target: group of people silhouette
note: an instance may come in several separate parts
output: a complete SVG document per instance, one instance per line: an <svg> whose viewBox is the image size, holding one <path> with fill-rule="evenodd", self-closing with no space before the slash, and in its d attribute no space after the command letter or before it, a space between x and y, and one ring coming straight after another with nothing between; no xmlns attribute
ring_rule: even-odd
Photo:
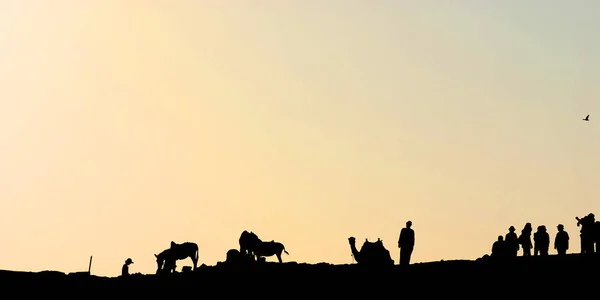
<svg viewBox="0 0 600 300"><path fill-rule="evenodd" d="M519 236L517 236L514 225L509 227L509 232L504 236L500 235L496 241L492 244L492 257L517 257L520 249L522 249L522 256L531 256L531 250L533 249L533 256L549 256L550 238L545 225L539 225L535 233L533 233L533 244L532 241L532 223L526 223ZM600 221L596 221L594 213L591 213L582 218L576 217L578 227L580 227L581 250L581 254L600 253ZM554 239L554 247L558 255L564 255L568 252L570 238L568 233L564 229L564 224L557 224L557 232Z"/></svg>

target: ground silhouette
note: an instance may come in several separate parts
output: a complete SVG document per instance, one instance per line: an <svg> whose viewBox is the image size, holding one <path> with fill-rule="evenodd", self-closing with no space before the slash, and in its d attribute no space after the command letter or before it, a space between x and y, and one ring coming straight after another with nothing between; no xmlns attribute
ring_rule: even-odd
<svg viewBox="0 0 600 300"><path fill-rule="evenodd" d="M262 262L242 263L220 262L213 266L202 265L194 271L169 274L132 275L124 277L99 277L82 273L66 274L54 271L30 272L0 271L0 282L9 289L16 288L43 289L48 292L80 288L93 288L108 291L113 288L136 289L169 289L171 293L192 288L202 295L217 295L221 297L250 296L257 294L264 298L279 299L304 295L354 296L358 293L400 293L424 297L438 295L453 295L462 296L488 294L494 297L506 293L522 293L540 294L560 292L564 289L576 292L592 292L598 286L591 283L600 260L597 255L568 254L563 256L554 255L544 256L516 257L504 260L497 260L487 255L477 260L465 260L445 261L379 268L351 264L345 265ZM513 285L508 291L503 287L507 284Z"/></svg>

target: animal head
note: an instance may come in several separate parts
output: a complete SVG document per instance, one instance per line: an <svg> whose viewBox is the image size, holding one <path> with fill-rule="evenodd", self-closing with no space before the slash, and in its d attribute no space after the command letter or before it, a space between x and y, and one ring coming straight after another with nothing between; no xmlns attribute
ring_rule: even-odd
<svg viewBox="0 0 600 300"><path fill-rule="evenodd" d="M157 265L157 269L160 270L162 268L164 261L164 259L162 253L158 254L160 255L154 254L156 258Z"/></svg>
<svg viewBox="0 0 600 300"><path fill-rule="evenodd" d="M159 270L163 268L163 264L168 260L172 260L171 256L171 249L167 249L158 254L155 254L157 265L157 269Z"/></svg>
<svg viewBox="0 0 600 300"><path fill-rule="evenodd" d="M252 240L260 240L256 234L251 231L244 230L241 235L240 238L241 239L249 241Z"/></svg>
<svg viewBox="0 0 600 300"><path fill-rule="evenodd" d="M350 244L355 244L355 237L349 237L348 239Z"/></svg>
<svg viewBox="0 0 600 300"><path fill-rule="evenodd" d="M257 235L252 232L250 232L247 241L249 245L253 248L258 247L262 242L262 241Z"/></svg>

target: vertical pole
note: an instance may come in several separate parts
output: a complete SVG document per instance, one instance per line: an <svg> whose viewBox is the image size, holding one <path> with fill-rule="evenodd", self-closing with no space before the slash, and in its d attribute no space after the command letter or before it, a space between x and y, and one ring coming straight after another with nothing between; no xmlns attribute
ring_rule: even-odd
<svg viewBox="0 0 600 300"><path fill-rule="evenodd" d="M91 275L91 272L92 258L94 256L90 256L89 266L88 270L88 274Z"/></svg>

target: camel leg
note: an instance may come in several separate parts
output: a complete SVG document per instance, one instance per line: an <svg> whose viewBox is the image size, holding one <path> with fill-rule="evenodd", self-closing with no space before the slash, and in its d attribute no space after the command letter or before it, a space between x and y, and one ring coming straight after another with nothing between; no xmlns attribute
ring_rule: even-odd
<svg viewBox="0 0 600 300"><path fill-rule="evenodd" d="M282 263L281 253L277 253L276 255L279 262L280 263Z"/></svg>

